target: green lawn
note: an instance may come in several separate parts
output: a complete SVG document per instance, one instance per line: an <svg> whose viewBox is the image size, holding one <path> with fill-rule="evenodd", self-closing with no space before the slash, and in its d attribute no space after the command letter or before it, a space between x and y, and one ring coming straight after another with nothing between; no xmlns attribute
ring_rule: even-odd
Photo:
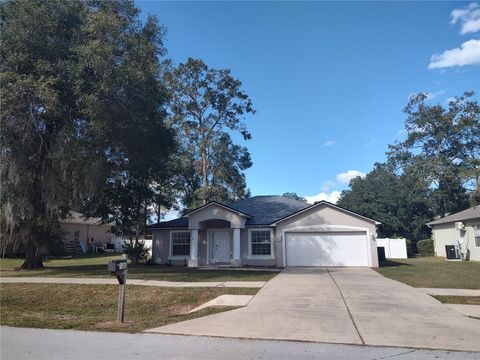
<svg viewBox="0 0 480 360"><path fill-rule="evenodd" d="M480 297L476 296L452 296L438 295L434 295L433 297L442 303L452 304L473 305L480 305Z"/></svg>
<svg viewBox="0 0 480 360"><path fill-rule="evenodd" d="M390 260L382 267L374 270L387 277L399 281L414 287L437 288L452 288L475 289L480 289L480 262L471 261L467 262L453 261L447 261L443 258L435 257L418 257L420 258Z"/></svg>
<svg viewBox="0 0 480 360"><path fill-rule="evenodd" d="M120 258L120 255L105 255L91 255L79 256L74 258L49 260L44 262L45 269L37 270L18 270L24 260L11 258L0 259L0 277L33 277L37 276L58 277L108 277L112 276L107 272L107 265L108 261ZM159 280L186 282L190 281L194 282L209 281L267 281L276 276L278 272L250 270L206 270L160 265L137 265L129 264L128 274L128 278L132 279Z"/></svg>
<svg viewBox="0 0 480 360"><path fill-rule="evenodd" d="M254 295L259 289L239 288L172 288L150 287L128 285L126 295L125 324L116 322L118 291L118 285L75 285L53 284L0 284L0 324L4 326L105 331L138 332L143 330L228 310L233 308L215 308L205 309L193 314L186 314L192 309L220 295L227 294L239 294Z"/></svg>

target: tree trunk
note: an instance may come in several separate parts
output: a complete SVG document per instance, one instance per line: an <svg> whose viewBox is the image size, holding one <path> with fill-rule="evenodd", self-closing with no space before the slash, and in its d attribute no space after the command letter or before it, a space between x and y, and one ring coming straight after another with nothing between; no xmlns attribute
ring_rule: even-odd
<svg viewBox="0 0 480 360"><path fill-rule="evenodd" d="M202 182L203 192L202 196L203 198L202 200L203 204L206 204L208 200L208 195L207 172L207 162L205 154L202 157Z"/></svg>
<svg viewBox="0 0 480 360"><path fill-rule="evenodd" d="M37 269L44 268L44 266L39 252L32 238L29 238L26 243L26 251L25 260L21 267L23 269Z"/></svg>

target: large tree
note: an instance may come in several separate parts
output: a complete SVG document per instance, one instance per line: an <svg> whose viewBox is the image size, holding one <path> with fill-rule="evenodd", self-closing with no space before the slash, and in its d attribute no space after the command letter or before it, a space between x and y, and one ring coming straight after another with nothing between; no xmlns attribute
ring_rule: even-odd
<svg viewBox="0 0 480 360"><path fill-rule="evenodd" d="M240 81L232 77L230 71L225 69L219 70L209 68L203 61L189 58L186 63L181 64L167 72L166 78L169 85L171 100L170 108L172 123L180 133L187 166L186 172L188 179L183 201L187 207L197 206L211 200L220 200L227 201L244 196L246 192L243 171L251 166L251 160L247 149L233 144L228 131L239 132L245 140L252 138L242 121L246 115L255 113L251 100L242 89L242 85Z"/></svg>
<svg viewBox="0 0 480 360"><path fill-rule="evenodd" d="M82 209L99 213L106 219L113 220L125 226L124 219L137 221L149 196L149 182L155 177L162 160L167 157L171 149L170 132L163 126L165 93L159 81L158 55L163 51L162 42L163 30L152 17L140 23L138 10L131 1L41 1L11 0L0 3L1 30L0 39L2 109L1 144L1 209L0 218L2 239L16 239L22 242L26 250L25 268L42 267L42 256L53 237L58 237L60 219L71 209ZM122 218L126 201L137 211L126 210L127 216ZM150 153L153 149L159 160Z"/></svg>
<svg viewBox="0 0 480 360"><path fill-rule="evenodd" d="M470 193L472 204L479 203L480 193L480 107L478 103L473 97L473 92L468 92L450 101L447 108L439 104L435 105L429 105L425 94L421 93L412 97L404 110L407 116L405 127L408 137L403 141L390 146L389 159L400 167L414 166L422 170L424 175L431 183L434 189L435 207L435 214L443 216L447 213L455 212L468 207L468 197L465 192Z"/></svg>
<svg viewBox="0 0 480 360"><path fill-rule="evenodd" d="M430 237L430 230L425 224L433 218L430 209L430 193L429 182L413 168L408 168L401 174L397 174L392 166L385 164L375 164L374 169L363 178L357 177L350 182L350 189L342 192L338 205L382 222L378 229L380 237L395 237L400 236L412 240L419 240Z"/></svg>

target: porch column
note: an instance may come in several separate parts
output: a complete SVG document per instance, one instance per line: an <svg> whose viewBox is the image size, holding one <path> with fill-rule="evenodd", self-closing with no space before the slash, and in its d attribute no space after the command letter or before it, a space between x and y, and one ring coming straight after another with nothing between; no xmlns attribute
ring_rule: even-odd
<svg viewBox="0 0 480 360"><path fill-rule="evenodd" d="M238 228L234 228L233 231L233 256L232 263L231 261L232 266L239 267L241 266L240 243L240 229Z"/></svg>
<svg viewBox="0 0 480 360"><path fill-rule="evenodd" d="M188 262L188 267L198 267L198 229L192 229L191 232L191 243L190 254L190 258Z"/></svg>

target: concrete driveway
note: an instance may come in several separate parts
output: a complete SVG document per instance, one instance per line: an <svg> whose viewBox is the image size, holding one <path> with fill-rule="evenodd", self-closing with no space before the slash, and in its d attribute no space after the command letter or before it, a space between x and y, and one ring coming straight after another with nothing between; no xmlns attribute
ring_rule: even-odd
<svg viewBox="0 0 480 360"><path fill-rule="evenodd" d="M475 351L480 351L480 320L468 318L445 306L421 291L398 282L386 278L368 268L288 268L266 284L246 307L239 309L149 330L147 332L228 337L306 341L441 349Z"/></svg>

